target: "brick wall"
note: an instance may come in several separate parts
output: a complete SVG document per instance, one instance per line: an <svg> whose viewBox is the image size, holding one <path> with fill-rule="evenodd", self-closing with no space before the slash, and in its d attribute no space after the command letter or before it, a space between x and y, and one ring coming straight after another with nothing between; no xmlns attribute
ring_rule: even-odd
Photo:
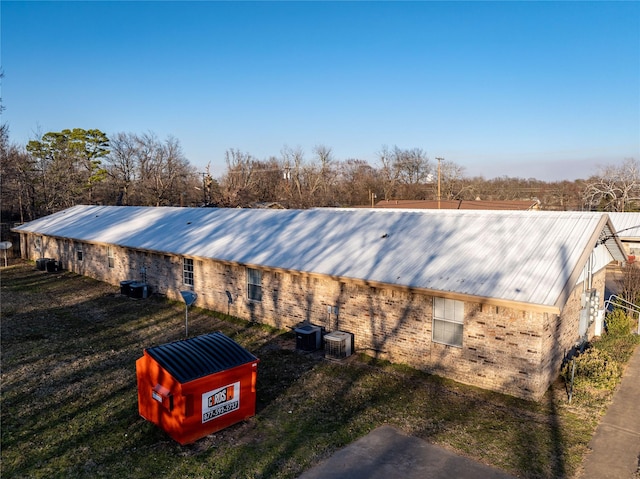
<svg viewBox="0 0 640 479"><path fill-rule="evenodd" d="M579 332L579 319L581 307L581 298L584 288L581 282L572 292L560 316L552 315L545 318L545 324L543 330L543 346L546 353L541 362L541 381L549 383L558 376L564 358L573 352L578 344ZM604 296L606 276L606 267L593 275L592 288L600 291L599 309L604 307ZM590 339L594 337L595 324L590 324L586 335Z"/></svg>
<svg viewBox="0 0 640 479"><path fill-rule="evenodd" d="M574 291L561 315L530 311L474 302L465 302L463 347L456 347L432 342L433 298L427 294L392 288L372 287L362 283L283 271L262 270L262 302L248 301L246 267L239 265L194 259L194 290L199 294L196 306L226 313L248 320L268 324L281 329L293 328L304 321L323 327L328 331L339 329L353 333L357 351L451 378L464 383L525 398L539 399L558 374L563 359L577 339L581 286ZM42 238L43 256L59 259L63 268L116 285L127 279L146 279L153 292L181 301L180 290L190 289L182 283L183 258L178 256L144 252L112 247L114 259L113 268L108 267L106 245L82 244L83 261L77 259L77 245L70 241ZM34 240L24 242L22 251L26 251L28 258L34 260L42 255L33 249ZM604 270L594 277L594 286L604 291Z"/></svg>

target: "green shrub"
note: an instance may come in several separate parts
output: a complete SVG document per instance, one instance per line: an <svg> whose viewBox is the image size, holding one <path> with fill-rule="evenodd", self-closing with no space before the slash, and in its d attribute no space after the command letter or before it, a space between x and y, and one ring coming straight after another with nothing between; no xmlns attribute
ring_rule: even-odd
<svg viewBox="0 0 640 479"><path fill-rule="evenodd" d="M634 352L638 344L640 344L640 336L635 334L630 334L622 336L618 336L610 334L605 334L602 336L594 340L592 344L593 347L607 352L613 360L622 364L626 364Z"/></svg>
<svg viewBox="0 0 640 479"><path fill-rule="evenodd" d="M614 360L609 353L603 350L595 348L588 348L574 359L575 363L574 389L585 387L590 387L598 389L614 389L618 383L622 373L622 368L621 364ZM571 376L573 365L573 361L569 361L563 368L562 375L568 384L571 380Z"/></svg>
<svg viewBox="0 0 640 479"><path fill-rule="evenodd" d="M606 319L606 333L610 335L619 336L623 336L631 334L632 324L632 320L624 310L617 308L607 314Z"/></svg>

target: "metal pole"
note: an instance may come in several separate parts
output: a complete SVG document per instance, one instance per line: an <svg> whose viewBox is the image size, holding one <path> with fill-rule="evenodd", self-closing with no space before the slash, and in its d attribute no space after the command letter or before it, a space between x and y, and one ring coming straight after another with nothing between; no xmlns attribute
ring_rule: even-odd
<svg viewBox="0 0 640 479"><path fill-rule="evenodd" d="M186 305L185 310L185 337L189 338L188 337L188 305Z"/></svg>
<svg viewBox="0 0 640 479"><path fill-rule="evenodd" d="M207 176L207 172L204 172L200 173L202 176L202 183L203 199L203 203L206 207L208 205L207 184L206 178Z"/></svg>
<svg viewBox="0 0 640 479"><path fill-rule="evenodd" d="M573 358L572 363L572 367L570 385L569 399L568 402L571 403L572 399L573 392L573 388L575 372L575 358Z"/></svg>
<svg viewBox="0 0 640 479"><path fill-rule="evenodd" d="M438 187L437 191L437 195L438 209L442 208L441 207L441 162L444 158L436 158L438 162L438 183L437 187Z"/></svg>

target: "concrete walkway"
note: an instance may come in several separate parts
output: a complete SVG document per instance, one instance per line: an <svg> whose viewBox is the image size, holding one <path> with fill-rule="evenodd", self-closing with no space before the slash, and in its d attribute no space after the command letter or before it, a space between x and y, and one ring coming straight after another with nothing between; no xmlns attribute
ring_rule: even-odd
<svg viewBox="0 0 640 479"><path fill-rule="evenodd" d="M637 347L623 374L623 379L614 395L613 401L602 418L589 445L591 451L585 458L581 479L631 479L638 470L638 462L640 454L640 347Z"/></svg>
<svg viewBox="0 0 640 479"><path fill-rule="evenodd" d="M298 479L477 479L514 479L503 471L482 464L415 437L410 437L390 426L382 426L337 452L328 459L302 474ZM636 475L640 453L640 347L637 347L623 374L623 378L606 413L603 417L589 445L591 452L586 456L579 479L629 479L640 478Z"/></svg>
<svg viewBox="0 0 640 479"><path fill-rule="evenodd" d="M299 479L444 479L514 479L513 477L497 469L484 465L465 457L453 453L441 447L433 445L419 438L408 436L390 426L381 426L348 446L340 450L328 459L301 475Z"/></svg>

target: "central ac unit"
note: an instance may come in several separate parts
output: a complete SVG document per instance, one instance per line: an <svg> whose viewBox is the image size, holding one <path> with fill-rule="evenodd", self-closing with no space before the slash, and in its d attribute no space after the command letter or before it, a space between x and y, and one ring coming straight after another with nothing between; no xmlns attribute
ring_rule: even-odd
<svg viewBox="0 0 640 479"><path fill-rule="evenodd" d="M131 298L142 299L146 299L149 294L149 286L145 283L134 282L129 285L129 295Z"/></svg>
<svg viewBox="0 0 640 479"><path fill-rule="evenodd" d="M352 333L340 331L334 331L324 336L325 346L325 358L329 359L338 360L344 359L350 356L354 350L354 337Z"/></svg>
<svg viewBox="0 0 640 479"><path fill-rule="evenodd" d="M294 330L296 335L296 349L304 351L315 351L321 348L321 335L322 331L320 327L309 324L300 326Z"/></svg>

